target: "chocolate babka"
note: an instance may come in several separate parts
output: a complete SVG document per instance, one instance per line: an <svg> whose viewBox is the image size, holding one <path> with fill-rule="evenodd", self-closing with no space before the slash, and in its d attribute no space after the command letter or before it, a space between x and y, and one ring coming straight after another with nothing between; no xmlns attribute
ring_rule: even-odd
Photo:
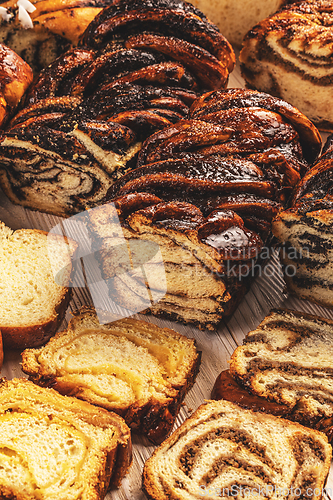
<svg viewBox="0 0 333 500"><path fill-rule="evenodd" d="M325 435L284 419L244 409L227 401L222 400L204 404L172 434L153 454L145 463L143 475L143 487L150 500L168 500L172 498L179 500L189 500L201 498L225 498L229 497L254 499L259 498L271 499L280 497L290 500L300 497L319 500L322 496L330 465L332 451Z"/></svg>
<svg viewBox="0 0 333 500"><path fill-rule="evenodd" d="M250 278L254 276L261 250L269 241L272 219L285 204L293 187L319 152L321 141L317 129L300 113L287 103L262 93L239 89L210 92L194 102L190 111L190 118L154 134L146 140L138 156L137 168L126 174L112 186L105 200L113 203L94 210L90 215L92 233L102 251L99 255L104 278L108 281L112 300L130 310L142 310L149 307L152 313L211 329L215 328L223 316L230 315L246 291ZM150 241L159 244L165 268L156 262L145 263L146 281L138 271L140 260L132 256L132 264L123 273L124 264L117 254L116 238L119 222L123 225L123 235L130 249L132 240ZM158 293L167 281L164 298ZM160 300L150 300L158 295Z"/></svg>
<svg viewBox="0 0 333 500"><path fill-rule="evenodd" d="M152 133L187 117L190 105L202 91L226 87L229 72L233 69L235 57L231 46L215 26L192 5L174 0L137 1L123 0L112 3L95 17L81 38L80 47L72 49L56 60L37 77L26 96L25 106L12 120L0 141L1 186L12 201L30 208L65 216L82 211L100 202L114 181L134 166L136 157L143 141Z"/></svg>
<svg viewBox="0 0 333 500"><path fill-rule="evenodd" d="M333 307L333 206L332 188L333 184L333 147L332 140L328 140L324 153L300 182L297 187L291 203L291 208L280 213L273 222L273 232L281 245L280 255L284 270L285 281L290 292L300 297L328 307Z"/></svg>
<svg viewBox="0 0 333 500"><path fill-rule="evenodd" d="M333 440L333 397L332 392L333 370L332 354L333 350L332 333L333 321L304 313L288 310L273 310L254 331L249 332L241 346L236 349L230 360L230 373L234 380L224 371L215 383L212 395L216 399L225 398L244 407L281 416L310 427L314 427L328 434L329 439ZM237 388L237 381L241 387Z"/></svg>
<svg viewBox="0 0 333 500"><path fill-rule="evenodd" d="M333 97L332 83L333 67L332 61L333 23L333 5L331 0L308 0L293 3L272 16L262 21L249 31L245 37L240 57L242 74L248 86L282 98L294 105L316 124L322 131L333 131L333 117L329 104Z"/></svg>

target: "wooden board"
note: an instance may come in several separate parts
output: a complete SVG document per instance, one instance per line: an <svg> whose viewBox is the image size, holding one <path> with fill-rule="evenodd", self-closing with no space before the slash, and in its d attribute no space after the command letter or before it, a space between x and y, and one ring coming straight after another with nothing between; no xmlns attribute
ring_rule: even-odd
<svg viewBox="0 0 333 500"><path fill-rule="evenodd" d="M244 336L251 330L257 327L260 322L273 307L286 307L322 316L333 319L333 311L288 296L284 291L284 284L281 268L275 253L268 265L262 269L260 275L255 279L249 292L245 297L235 314L226 322L222 322L217 332L203 332L191 327L185 327L184 325L147 316L141 318L158 325L172 328L182 334L196 339L198 347L202 352L202 363L195 385L186 397L185 402L176 421L176 426L180 425L204 400L209 399L214 382L219 373L228 367L228 361L235 348L242 343ZM141 489L141 480L142 470L145 460L150 456L154 449L145 438L133 434L133 464L120 489L112 491L106 496L106 500L147 500ZM0 219L13 229L24 228L34 228L49 230L59 223L61 219L56 217L24 209L10 203L4 194L0 192ZM9 378L25 376L20 368L20 353L14 352L5 352L5 359L1 375ZM76 288L61 329L65 328L73 310L77 310L82 305L91 304L89 290ZM230 77L229 87L242 87L244 83L237 67ZM327 486L328 492L333 491L333 472L332 467ZM333 500L333 495L329 494L330 500Z"/></svg>

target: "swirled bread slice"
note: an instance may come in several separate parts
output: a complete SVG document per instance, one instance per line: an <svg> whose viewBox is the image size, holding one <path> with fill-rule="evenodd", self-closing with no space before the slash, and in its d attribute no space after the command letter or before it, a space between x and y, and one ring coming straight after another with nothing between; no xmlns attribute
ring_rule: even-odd
<svg viewBox="0 0 333 500"><path fill-rule="evenodd" d="M76 249L77 245L74 241L55 236L49 236L46 232L34 229L22 229L14 231L0 222L0 327L5 347L21 349L40 346L44 343L55 333L63 318L70 298L71 257ZM54 276L59 269L64 270L56 282Z"/></svg>
<svg viewBox="0 0 333 500"><path fill-rule="evenodd" d="M248 86L282 98L294 105L316 124L322 131L333 131L333 122L331 113L327 103L332 100L332 87L331 82L333 73L332 58L332 46L333 36L331 28L333 20L333 8L331 0L308 0L301 2L296 2L288 5L277 13L263 20L248 32L244 39L243 46L240 56L242 74Z"/></svg>
<svg viewBox="0 0 333 500"><path fill-rule="evenodd" d="M332 177L333 171L333 152L332 141L328 140L323 154L302 179L297 186L290 208L279 213L274 219L272 225L272 230L281 245L280 258L283 265L285 279L289 292L294 294L301 298L329 307L333 307L333 241L332 237L333 219Z"/></svg>
<svg viewBox="0 0 333 500"><path fill-rule="evenodd" d="M305 425L314 426L321 418L328 418L333 416L333 340L332 333L333 321L299 312L287 310L274 310L263 320L257 329L249 333L244 341L244 345L238 347L231 357L230 368L232 375L253 393L269 400L284 404L289 408L288 417Z"/></svg>
<svg viewBox="0 0 333 500"><path fill-rule="evenodd" d="M251 500L257 498L274 498L280 494L288 500L303 495L308 498L319 499L330 467L331 449L324 434L274 416L243 409L232 403L222 400L203 405L155 451L144 467L143 486L151 500L166 500L172 498L179 500L194 500L200 498L216 498L232 496L240 498L244 495Z"/></svg>
<svg viewBox="0 0 333 500"><path fill-rule="evenodd" d="M193 341L169 329L164 329L142 321L133 319L124 319L108 324L100 325L94 310L85 308L70 321L67 331L59 332L44 348L24 350L22 369L38 384L53 387L63 394L71 395L120 414L131 427L144 433L153 441L160 442L171 431L175 418L185 394L192 386L198 370L200 358Z"/></svg>
<svg viewBox="0 0 333 500"><path fill-rule="evenodd" d="M74 398L64 397L52 389L42 388L25 379L14 379L10 381L4 379L0 380L0 433L1 437L0 452L0 494L2 498L9 498L13 500L103 500L109 486L118 486L131 462L131 439L129 429L121 417Z"/></svg>

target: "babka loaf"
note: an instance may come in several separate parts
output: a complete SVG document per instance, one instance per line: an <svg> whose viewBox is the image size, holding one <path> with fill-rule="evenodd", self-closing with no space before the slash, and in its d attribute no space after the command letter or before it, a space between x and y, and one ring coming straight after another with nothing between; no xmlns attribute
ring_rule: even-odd
<svg viewBox="0 0 333 500"><path fill-rule="evenodd" d="M131 310L138 311L149 307L151 312L213 330L223 317L231 313L245 292L250 277L254 275L256 262L264 245L268 242L272 218L286 202L293 187L319 152L321 141L318 131L304 116L287 103L262 93L239 89L211 92L195 101L190 110L190 118L154 134L146 140L138 156L138 167L125 175L111 187L105 200L113 203L90 211L90 230L97 249L103 249L99 255L104 278L108 283L113 301ZM123 264L117 252L120 222L123 227L122 237L126 238L129 248L137 240L153 242L159 246L165 267L145 259L146 280L138 271L139 259L133 257L127 273L122 272ZM159 293L166 282L167 287L163 299ZM159 300L149 300L158 295Z"/></svg>
<svg viewBox="0 0 333 500"><path fill-rule="evenodd" d="M240 56L242 74L248 86L282 98L294 105L316 124L322 131L333 131L333 118L330 107L326 104L333 99L332 80L333 71L332 56L333 33L331 27L333 23L333 6L331 0L308 0L303 2L296 2L284 7L281 11L262 21L247 33Z"/></svg>
<svg viewBox="0 0 333 500"><path fill-rule="evenodd" d="M13 50L0 43L0 129L4 126L6 122L11 116L20 102L25 92L31 83L33 78L32 71L28 64L23 61Z"/></svg>
<svg viewBox="0 0 333 500"><path fill-rule="evenodd" d="M31 5L28 5L29 13L23 7L28 4L27 0L17 5L17 0L10 0L1 4L1 8L7 10L6 21L0 24L0 41L12 49L28 63L37 77L41 70L49 65L58 57L72 46L77 45L80 37L94 17L110 2L105 0L31 0Z"/></svg>
<svg viewBox="0 0 333 500"><path fill-rule="evenodd" d="M103 500L110 486L118 486L131 463L131 438L129 429L121 417L77 399L62 396L52 389L42 388L24 379L14 379L9 381L0 379L0 433L1 437L0 454L1 459L0 478L0 494L2 498L17 500Z"/></svg>
<svg viewBox="0 0 333 500"><path fill-rule="evenodd" d="M46 342L56 331L63 319L70 299L70 283L72 267L72 257L75 252L77 245L74 241L48 234L43 231L31 229L12 230L0 222L0 329L5 347L9 348L20 349L39 346Z"/></svg>
<svg viewBox="0 0 333 500"><path fill-rule="evenodd" d="M252 393L273 402L282 404L286 410L284 414L288 418L312 427L316 425L320 428L327 427L328 419L333 420L333 404L332 387L333 367L332 356L333 350L332 333L333 321L299 312L287 310L273 310L261 323L258 328L247 335L242 346L238 347L232 355L230 363L231 375Z"/></svg>
<svg viewBox="0 0 333 500"><path fill-rule="evenodd" d="M172 434L153 454L145 463L143 475L143 487L150 500L168 500L173 497L182 500L194 500L199 498L246 497L251 499L260 498L276 498L280 496L289 500L299 497L317 499L321 498L329 469L332 451L325 435L319 432L277 417L243 409L229 402L222 400L204 404Z"/></svg>
<svg viewBox="0 0 333 500"><path fill-rule="evenodd" d="M51 386L64 395L74 396L122 415L129 426L139 432L143 433L153 442L160 443L171 430L183 399L193 384L200 365L200 356L192 339L188 339L172 330L163 328L136 319L123 319L108 324L100 325L94 310L84 307L70 322L67 330L59 333L42 348L25 350L22 355L22 369L36 383L43 386Z"/></svg>
<svg viewBox="0 0 333 500"><path fill-rule="evenodd" d="M333 242L332 238L333 218L333 200L332 196L333 176L333 146L330 139L323 154L297 186L290 208L278 214L273 223L272 231L281 244L280 256L284 267L284 274L288 289L292 293L300 297L328 307L333 307Z"/></svg>
<svg viewBox="0 0 333 500"><path fill-rule="evenodd" d="M283 5L288 2L285 0L257 0L254 2L250 0L193 0L190 2L205 13L208 17L213 20L230 43L240 48L244 37L247 32L260 21L274 13Z"/></svg>
<svg viewBox="0 0 333 500"><path fill-rule="evenodd" d="M13 119L0 139L0 183L11 201L30 208L63 216L83 211L99 203L115 180L132 168L143 141L152 133L187 117L190 105L202 91L226 87L229 73L234 67L235 57L231 46L215 26L192 5L174 0L135 1L121 0L112 3L95 17L81 38L80 47L72 49L56 60L37 77L26 96L25 106Z"/></svg>

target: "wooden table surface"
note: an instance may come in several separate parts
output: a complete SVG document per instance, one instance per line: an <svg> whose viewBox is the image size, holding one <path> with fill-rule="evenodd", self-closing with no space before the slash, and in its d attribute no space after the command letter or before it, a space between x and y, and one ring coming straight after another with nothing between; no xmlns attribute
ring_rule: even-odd
<svg viewBox="0 0 333 500"><path fill-rule="evenodd" d="M333 311L289 296L284 292L284 283L278 259L275 254L262 274L255 279L249 292L245 297L235 313L227 322L222 322L217 332L202 332L195 328L176 323L147 316L141 316L145 320L163 326L171 328L182 334L196 339L197 345L202 352L202 364L195 385L186 397L185 402L176 421L177 427L205 400L209 399L214 382L219 373L228 367L228 361L235 348L242 343L244 336L251 330L257 327L260 322L272 308L285 307L310 313L333 319ZM141 478L142 470L145 460L150 456L154 449L144 437L133 435L133 464L120 489L109 492L105 500L145 500L146 496L141 490ZM26 228L33 228L49 230L59 223L60 218L28 210L11 204L0 190L0 219L13 229ZM20 368L20 352L5 352L5 358L1 375L9 378L25 376ZM77 310L82 305L91 304L89 290L76 288L61 329L65 328L73 310ZM229 79L229 87L242 87L244 83L237 66ZM333 489L333 471L332 466L327 485L328 492ZM333 494L328 496L333 500Z"/></svg>

